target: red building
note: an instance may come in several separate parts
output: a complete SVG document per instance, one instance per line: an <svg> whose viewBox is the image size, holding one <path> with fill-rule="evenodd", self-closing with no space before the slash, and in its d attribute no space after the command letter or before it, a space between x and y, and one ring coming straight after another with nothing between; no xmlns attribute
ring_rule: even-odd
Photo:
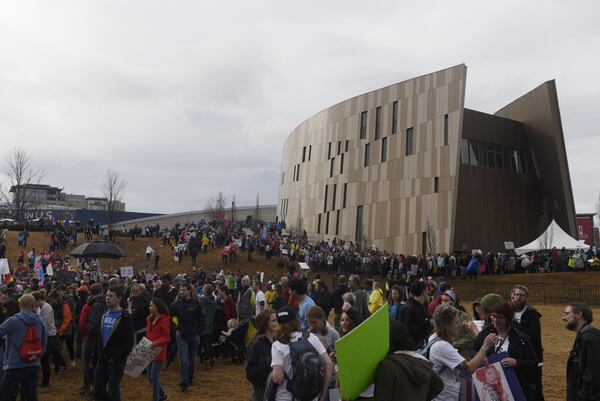
<svg viewBox="0 0 600 401"><path fill-rule="evenodd" d="M577 221L578 237L579 240L583 240L587 245L594 246L594 219L595 213L589 213L587 214L577 214L576 217Z"/></svg>

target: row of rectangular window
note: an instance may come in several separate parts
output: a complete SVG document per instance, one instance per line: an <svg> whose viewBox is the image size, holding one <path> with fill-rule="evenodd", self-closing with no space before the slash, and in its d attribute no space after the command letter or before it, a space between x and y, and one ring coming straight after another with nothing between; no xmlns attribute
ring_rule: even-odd
<svg viewBox="0 0 600 401"><path fill-rule="evenodd" d="M367 111L362 111L360 119L360 130L359 139L367 139L368 113ZM392 125L391 134L397 134L398 118L398 103L396 100L392 105ZM381 129L381 106L376 108L375 135L375 140L379 140ZM449 118L448 114L444 114L443 130L444 146L448 145L449 141ZM407 144L407 155L412 154L412 128L407 128L407 136L410 130L411 139L410 146Z"/></svg>
<svg viewBox="0 0 600 401"><path fill-rule="evenodd" d="M341 214L341 210L337 209L336 213L335 235L339 235L339 231ZM329 234L330 216L330 212L326 212L325 214L326 218L325 227L325 234L327 235ZM322 214L319 214L317 220L317 234L321 234L321 228Z"/></svg>
<svg viewBox="0 0 600 401"><path fill-rule="evenodd" d="M300 175L300 168L301 164L298 164L294 166L293 178L293 182L298 181L299 181ZM283 178L282 176L282 180L283 182Z"/></svg>
<svg viewBox="0 0 600 401"><path fill-rule="evenodd" d="M287 215L288 207L288 199L285 198L281 200L281 215L283 216Z"/></svg>
<svg viewBox="0 0 600 401"><path fill-rule="evenodd" d="M303 164L306 160L307 146L305 146L303 147L302 158L302 162ZM313 145L309 145L308 148L308 161L310 161L311 160L312 146Z"/></svg>
<svg viewBox="0 0 600 401"><path fill-rule="evenodd" d="M506 170L522 174L528 174L531 170L531 161L527 150L519 149L512 147L503 145L487 143L469 139L462 139L460 156L462 164Z"/></svg>
<svg viewBox="0 0 600 401"><path fill-rule="evenodd" d="M342 151L342 141L337 141L337 151L336 155L344 154L341 152L347 152L349 148L349 140L345 140L345 149L346 150ZM334 142L329 142L328 145L328 153L327 158L328 160L332 158L332 143Z"/></svg>
<svg viewBox="0 0 600 401"><path fill-rule="evenodd" d="M323 212L327 212L328 199L329 187L331 185L325 185L324 200ZM342 204L342 208L346 208L347 194L347 183L343 183ZM333 185L332 202L332 209L335 209L336 205L337 193L337 184L330 184Z"/></svg>

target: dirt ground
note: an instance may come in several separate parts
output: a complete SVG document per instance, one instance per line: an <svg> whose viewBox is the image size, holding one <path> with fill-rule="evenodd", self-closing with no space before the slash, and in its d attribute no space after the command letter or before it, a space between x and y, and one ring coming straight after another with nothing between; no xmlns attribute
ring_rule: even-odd
<svg viewBox="0 0 600 401"><path fill-rule="evenodd" d="M250 399L250 385L245 379L242 366L219 360L214 368L210 370L202 365L198 365L197 382L184 394L178 390L178 366L173 366L167 371L162 372L162 384L172 400L215 400L246 401ZM566 360L575 335L563 328L561 317L565 305L535 305L542 315L542 333L545 352L544 371L544 394L547 401L561 401L565 399L565 384ZM127 253L127 258L117 261L103 259L102 268L133 265L136 270L144 268L147 263L144 253L146 247L149 243L161 256L159 273L169 272L173 273L192 272L190 258L184 259L181 264L174 262L169 247L160 247L160 241L156 239L140 239L133 241L121 237L118 241ZM283 274L283 269L276 266L276 262L265 262L263 257L256 254L254 262L247 262L245 254L240 254L237 262L223 266L217 249L199 257L198 266L204 266L209 273L222 268L249 272L265 271L267 276ZM40 400L69 401L80 401L84 399L76 393L82 382L82 371L78 360L78 366L52 378L50 388L39 389ZM600 272L585 273L531 274L483 277L482 280L521 282L573 282L600 283ZM125 377L122 386L122 399L140 401L151 400L151 388L146 378L133 379ZM17 233L9 232L7 237L8 247L7 256L14 267L19 251L15 240ZM38 250L47 246L49 237L41 233L32 233L28 247L34 247ZM600 316L600 309L594 309L595 316ZM462 303L468 306L469 300Z"/></svg>

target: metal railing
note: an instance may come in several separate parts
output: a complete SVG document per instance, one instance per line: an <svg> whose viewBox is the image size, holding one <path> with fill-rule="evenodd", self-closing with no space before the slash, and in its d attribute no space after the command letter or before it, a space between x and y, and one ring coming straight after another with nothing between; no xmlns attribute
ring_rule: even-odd
<svg viewBox="0 0 600 401"><path fill-rule="evenodd" d="M460 298L467 300L473 300L490 293L496 293L509 299L512 288L518 284L523 284L530 290L529 302L533 303L554 304L567 304L573 302L582 302L596 306L600 305L600 285L568 282L558 282L544 283L538 282L530 283L508 282L496 282L477 280L462 279L450 281Z"/></svg>

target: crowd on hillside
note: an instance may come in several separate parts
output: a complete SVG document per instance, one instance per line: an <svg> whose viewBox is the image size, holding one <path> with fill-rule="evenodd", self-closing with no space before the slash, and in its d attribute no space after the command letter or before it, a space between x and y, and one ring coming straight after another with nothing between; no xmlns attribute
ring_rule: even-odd
<svg viewBox="0 0 600 401"><path fill-rule="evenodd" d="M335 343L387 303L390 321L390 355L381 363L374 381L357 399L394 400L463 400L474 386L470 374L490 356L507 351L501 366L515 368L520 386L527 400L543 400L541 380L543 361L540 315L527 301L528 289L516 285L508 303L498 294L486 294L467 311L444 276L471 275L472 265L476 265L475 275L508 272L505 256L475 253L459 259L447 254L425 257L396 255L375 249L361 250L353 244L335 240L311 243L305 235L294 236L280 223L263 226L255 232L245 227L191 224L151 233L173 248L175 257L188 258L195 267L197 253L214 248L223 255L223 270L211 272L199 267L190 274L159 275L151 269L137 271L133 277L120 277L117 271L101 273L93 266L82 260L76 273L69 258L57 256L60 249L22 252L15 269L5 276L0 291L2 306L0 336L4 336L0 399L13 399L19 391L26 400L37 400L38 371L41 367L40 386L51 386L52 371L59 374L80 362L84 368L79 394L101 400L120 400L120 385L128 355L134 345L144 336L161 349L146 370L154 401L169 399L160 382L160 371L177 361L182 393L195 384L197 358L212 369L218 357L245 361L245 373L253 388L253 400L329 399L329 391L337 388ZM569 360L569 400L593 399L599 395L600 332L591 326L591 311L586 305L572 304L565 309L564 326L579 333ZM235 268L236 257L252 258L255 251L287 268L277 277L243 273ZM530 264L557 263L580 256L553 250L550 254L528 257ZM318 274L325 271L339 273L335 287L330 289ZM303 369L296 355L308 352L313 369ZM313 271L310 278L294 267L297 261L308 263ZM500 388L489 383L490 400L503 400ZM36 354L35 345L39 343L44 352ZM525 268L522 257L513 262ZM364 281L356 272L371 277Z"/></svg>

